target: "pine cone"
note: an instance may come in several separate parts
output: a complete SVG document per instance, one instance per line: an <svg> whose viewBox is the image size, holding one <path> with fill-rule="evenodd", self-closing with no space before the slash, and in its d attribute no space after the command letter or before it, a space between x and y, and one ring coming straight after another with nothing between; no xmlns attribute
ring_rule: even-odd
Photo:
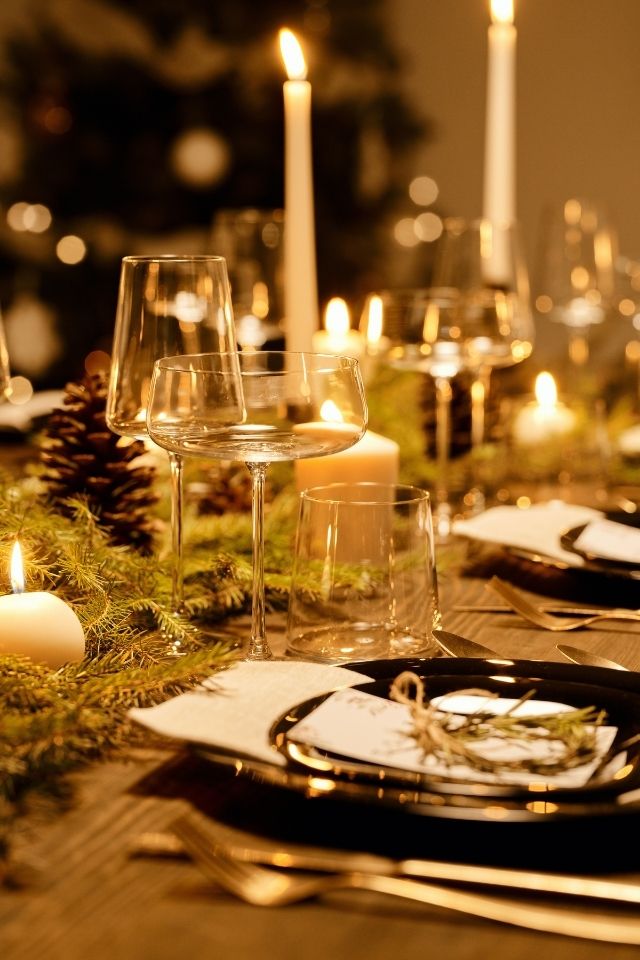
<svg viewBox="0 0 640 960"><path fill-rule="evenodd" d="M40 458L44 468L42 477L52 502L67 516L72 514L66 498L82 496L86 498L89 508L109 534L113 544L133 546L142 553L151 553L154 525L149 509L159 499L152 488L155 471L152 467L136 465L135 461L145 452L144 444L139 439L122 446L119 438L109 430L106 423L107 377L105 373L86 375L81 381L67 384L63 407L52 411L40 443Z"/></svg>
<svg viewBox="0 0 640 960"><path fill-rule="evenodd" d="M187 488L188 498L195 503L198 514L208 514L221 515L227 512L251 511L252 487L250 473L243 464L222 462L209 470L203 480L190 483Z"/></svg>

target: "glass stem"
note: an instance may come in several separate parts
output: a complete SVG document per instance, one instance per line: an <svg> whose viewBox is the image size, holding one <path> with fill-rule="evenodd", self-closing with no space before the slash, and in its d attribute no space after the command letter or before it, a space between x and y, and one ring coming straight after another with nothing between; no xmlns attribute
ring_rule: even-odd
<svg viewBox="0 0 640 960"><path fill-rule="evenodd" d="M266 475L268 463L247 463L252 482L252 523L253 545L253 578L251 638L246 660L270 660L273 656L266 638L264 568L264 500Z"/></svg>
<svg viewBox="0 0 640 960"><path fill-rule="evenodd" d="M465 498L465 502L470 506L472 514L478 513L485 509L486 497L482 475L481 448L486 441L486 417L487 405L490 389L491 367L484 365L477 369L471 387L471 478L472 488Z"/></svg>
<svg viewBox="0 0 640 960"><path fill-rule="evenodd" d="M435 520L436 536L440 539L446 539L451 531L451 508L449 502L449 466L450 444L450 411L452 391L449 379L444 377L435 377L436 401L436 462L437 468Z"/></svg>
<svg viewBox="0 0 640 960"><path fill-rule="evenodd" d="M172 610L179 615L184 614L184 582L183 559L183 461L182 457L174 453L169 453L171 486L171 524L173 564L172 575Z"/></svg>
<svg viewBox="0 0 640 960"><path fill-rule="evenodd" d="M471 440L472 448L476 451L485 442L486 424L486 408L489 395L490 385L491 368L487 366L482 366L476 372L471 388Z"/></svg>

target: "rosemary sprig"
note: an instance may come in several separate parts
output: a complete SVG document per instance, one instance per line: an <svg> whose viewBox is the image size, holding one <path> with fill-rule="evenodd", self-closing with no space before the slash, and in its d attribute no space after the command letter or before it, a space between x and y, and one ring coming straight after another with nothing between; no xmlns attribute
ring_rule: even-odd
<svg viewBox="0 0 640 960"><path fill-rule="evenodd" d="M597 757L596 730L606 719L606 712L591 706L572 710L532 716L517 716L516 710L535 694L535 690L527 691L506 714L496 715L487 710L479 710L469 715L454 713L427 701L424 681L413 672L405 671L394 680L390 692L391 698L409 707L414 726L411 734L426 756L432 754L449 765L462 761L476 769L496 775L508 772L522 772L540 775L550 775L588 763ZM548 749L543 757L528 755L515 759L490 759L469 744L477 745L490 739L519 744L544 744ZM499 695L483 689L471 688L457 691L461 695L472 695L495 699Z"/></svg>

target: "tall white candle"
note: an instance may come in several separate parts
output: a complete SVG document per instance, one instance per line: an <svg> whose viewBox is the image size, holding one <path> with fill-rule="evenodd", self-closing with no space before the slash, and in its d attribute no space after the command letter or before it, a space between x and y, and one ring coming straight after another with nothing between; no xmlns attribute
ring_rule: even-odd
<svg viewBox="0 0 640 960"><path fill-rule="evenodd" d="M488 31L488 51L484 181L483 216L489 220L501 223L511 223L516 217L515 176L515 122L516 116L515 103L516 29L513 23L513 0L491 0L491 10L492 22Z"/></svg>
<svg viewBox="0 0 640 960"><path fill-rule="evenodd" d="M298 40L290 30L282 29L279 34L281 51L288 77L283 87L285 123L285 219L284 242L285 337L287 350L311 351L312 337L318 326L318 316L312 162L311 117L311 85L306 79L307 68Z"/></svg>

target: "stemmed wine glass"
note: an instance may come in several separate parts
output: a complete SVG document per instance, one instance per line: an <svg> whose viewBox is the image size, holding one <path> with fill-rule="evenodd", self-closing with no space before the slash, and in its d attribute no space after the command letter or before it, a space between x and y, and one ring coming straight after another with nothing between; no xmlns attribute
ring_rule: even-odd
<svg viewBox="0 0 640 960"><path fill-rule="evenodd" d="M537 262L536 305L539 312L569 329L569 360L575 366L585 365L589 355L588 338L592 329L603 323L611 312L616 290L615 264L617 252L617 234L604 213L594 202L573 197L558 205L548 205L543 213Z"/></svg>
<svg viewBox="0 0 640 960"><path fill-rule="evenodd" d="M358 361L345 357L283 351L261 351L231 355L217 352L164 358L155 362L147 417L149 436L172 454L245 461L252 478L253 570L252 625L247 660L267 660L273 657L266 637L264 575L264 487L269 462L321 456L345 450L362 438L368 416Z"/></svg>
<svg viewBox="0 0 640 960"><path fill-rule="evenodd" d="M106 415L108 425L116 434L143 439L147 434L146 413L154 362L160 357L211 350L236 352L236 343L226 262L223 257L204 255L178 256L174 255L152 256L126 256L122 261ZM172 548L173 552L172 603L175 613L184 614L183 549L182 523L183 511L182 483L183 463L179 451L170 451Z"/></svg>
<svg viewBox="0 0 640 960"><path fill-rule="evenodd" d="M453 378L465 368L465 357L460 329L460 298L450 292L426 289L385 291L381 296L395 316L395 342L387 355L387 362L396 368L426 373L433 378L436 395L436 477L434 505L434 528L436 540L443 542L450 537L453 514L449 493L449 475L451 430L450 417Z"/></svg>
<svg viewBox="0 0 640 960"><path fill-rule="evenodd" d="M471 398L471 441L473 466L477 464L479 449L485 441L485 421L491 374L494 369L511 366L525 360L532 352L535 332L531 310L527 268L521 249L518 227L515 223L502 224L487 220L467 221L461 218L446 219L437 250L433 276L433 287L459 300L457 325L466 368L472 373ZM473 509L483 509L485 499L481 484L476 476L471 498Z"/></svg>

